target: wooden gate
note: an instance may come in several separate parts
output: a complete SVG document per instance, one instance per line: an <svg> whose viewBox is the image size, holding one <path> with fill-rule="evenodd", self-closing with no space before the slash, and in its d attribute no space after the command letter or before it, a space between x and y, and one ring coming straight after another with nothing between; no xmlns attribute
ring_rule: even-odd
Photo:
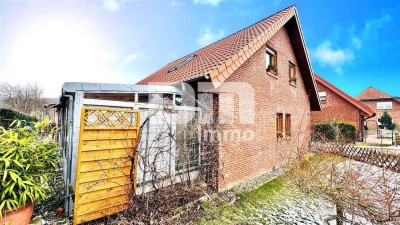
<svg viewBox="0 0 400 225"><path fill-rule="evenodd" d="M139 132L139 126L140 116L139 111L113 108L83 107L81 117L81 121L78 154L74 208L74 215L73 224L78 224L113 214L126 209L129 201L136 188L136 173L138 152L134 151L136 145Z"/></svg>

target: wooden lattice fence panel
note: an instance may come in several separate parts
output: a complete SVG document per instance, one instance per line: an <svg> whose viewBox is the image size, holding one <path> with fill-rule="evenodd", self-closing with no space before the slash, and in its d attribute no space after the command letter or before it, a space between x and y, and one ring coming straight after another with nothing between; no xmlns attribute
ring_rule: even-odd
<svg viewBox="0 0 400 225"><path fill-rule="evenodd" d="M84 107L82 111L78 155L75 195L74 208L74 224L79 224L116 213L125 209L131 196L134 192L136 187L136 168L138 153L135 151L138 139L140 115L138 111L132 110L110 108Z"/></svg>
<svg viewBox="0 0 400 225"><path fill-rule="evenodd" d="M385 168L390 170L396 172L400 173L400 153L391 153L384 149L379 149L367 148L358 146L346 145L340 145L321 143L313 143L312 146L313 151L318 152L322 152L336 154L358 161L368 163L376 166Z"/></svg>

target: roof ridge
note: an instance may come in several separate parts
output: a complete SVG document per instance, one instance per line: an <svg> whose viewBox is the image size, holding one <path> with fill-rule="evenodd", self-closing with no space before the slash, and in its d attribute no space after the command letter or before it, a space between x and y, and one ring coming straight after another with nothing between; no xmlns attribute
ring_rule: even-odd
<svg viewBox="0 0 400 225"><path fill-rule="evenodd" d="M261 47L260 41L264 44L285 24L286 24L293 15L296 15L296 9L293 5L282 10L239 31L232 35L238 34L260 23L276 16L281 15L277 18L273 20L271 24L260 33L259 33L253 37L251 36L248 40L244 46L243 46L237 51L231 54L225 58L225 61L210 68L209 73L213 84L216 88L224 81L243 63L239 62L237 66L235 61L239 61L239 58L242 58L242 61L246 61L257 50ZM290 13L293 12L290 17L288 17L288 13ZM277 29L277 24L279 26ZM268 34L270 34L268 38Z"/></svg>
<svg viewBox="0 0 400 225"><path fill-rule="evenodd" d="M185 55L173 61L169 62L166 66L169 66L168 70L174 67L174 64L191 55L203 51L213 45L217 45L221 43L222 41L227 40L232 37L260 23L280 14L284 13L288 13L288 11L292 9L296 9L295 5L291 5L275 13L256 22L242 29L227 36L207 45L203 47ZM238 51L230 53L230 54L226 56L224 60L219 63L215 65L210 67L209 71L210 71L218 67L231 57L239 52L241 50L238 50ZM256 36L251 35L251 37L247 41L245 46L247 45L262 34L262 32L259 32ZM280 18L276 18L272 23L270 22L268 23L270 27L276 24L277 21L281 19L281 16ZM146 77L137 83L141 83L146 80L149 76ZM157 72L157 71L150 75L150 76ZM265 33L265 28L264 31Z"/></svg>
<svg viewBox="0 0 400 225"><path fill-rule="evenodd" d="M195 51L196 52L208 47L214 44L216 44L221 41L228 38L233 36L247 29L264 21L277 15L278 14L282 13L287 10L294 6L293 4L292 6L286 7L286 8L279 11L273 14L258 21L240 30L233 33L210 44L206 46ZM249 42L254 39L256 37L251 37L251 40L249 40ZM261 32L257 34L257 36L262 33L263 32Z"/></svg>
<svg viewBox="0 0 400 225"><path fill-rule="evenodd" d="M392 97L394 96L390 95L383 91L377 88L374 87L370 87L382 93L391 97Z"/></svg>
<svg viewBox="0 0 400 225"><path fill-rule="evenodd" d="M340 89L336 87L336 86L329 82L325 79L323 78L319 75L315 73L314 74L316 78L325 82L329 84L339 91L346 95L347 96L351 98L354 98L352 97Z"/></svg>
<svg viewBox="0 0 400 225"><path fill-rule="evenodd" d="M237 34L253 26L262 22L263 21L267 20L267 19L277 15L291 8L296 6L294 5L287 7L277 12L254 23L242 29L231 34L208 45L202 48L197 50L196 52L207 47L208 47L221 41Z"/></svg>
<svg viewBox="0 0 400 225"><path fill-rule="evenodd" d="M313 110L321 110L318 94L316 89L316 85L307 49L299 21L296 7L292 5L242 29L232 34L191 53L199 55L179 69L168 73L169 70L184 60L189 54L169 63L137 83L144 84L165 82L167 84L185 82L203 79L211 82L214 88L218 88L227 79L241 66L270 40L279 30L283 29L288 32L289 38L293 47L298 49L295 53L295 57L301 59L298 63L309 94Z"/></svg>
<svg viewBox="0 0 400 225"><path fill-rule="evenodd" d="M267 20L267 19L277 15L278 14L279 14L289 9L290 8L295 7L295 5L294 5L287 7L273 14L258 21L240 30L229 35L224 38L221 39L206 46L204 48L216 43L217 43L222 40L226 38L228 38L249 28L253 26L262 22L263 21Z"/></svg>
<svg viewBox="0 0 400 225"><path fill-rule="evenodd" d="M353 101L347 101L349 102L358 108L362 110L369 115L371 115L374 113L370 107L358 100L352 97L340 89L323 78L315 73L314 74L314 75L317 81L321 82L322 84L332 90L332 88L336 90L333 90L333 91L340 95L341 94ZM340 97L344 98L346 101L347 99L342 96ZM330 86L327 86L328 85Z"/></svg>
<svg viewBox="0 0 400 225"><path fill-rule="evenodd" d="M355 98L366 99L374 99L372 98L361 98L360 96L365 93L369 90L372 89L372 90L380 92L380 93L385 95L389 97L390 98L394 98L394 96L390 95L383 91L379 89L372 86L369 86L369 87L365 89L360 93L356 96L355 97Z"/></svg>

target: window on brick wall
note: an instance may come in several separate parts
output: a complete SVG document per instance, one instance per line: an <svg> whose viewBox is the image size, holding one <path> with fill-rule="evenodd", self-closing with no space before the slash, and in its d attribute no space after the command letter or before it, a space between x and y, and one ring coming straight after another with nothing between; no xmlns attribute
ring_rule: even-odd
<svg viewBox="0 0 400 225"><path fill-rule="evenodd" d="M266 67L267 71L275 74L275 76L278 72L277 67L277 56L276 51L268 47L266 49Z"/></svg>
<svg viewBox="0 0 400 225"><path fill-rule="evenodd" d="M292 82L296 83L297 79L296 72L296 67L294 63L293 65L293 63L289 61L289 78L290 82Z"/></svg>
<svg viewBox="0 0 400 225"><path fill-rule="evenodd" d="M281 113L277 113L276 121L277 127L276 126L277 137L283 137L283 114Z"/></svg>
<svg viewBox="0 0 400 225"><path fill-rule="evenodd" d="M318 92L320 99L321 103L326 103L326 92L324 91L320 91L322 92Z"/></svg>
<svg viewBox="0 0 400 225"><path fill-rule="evenodd" d="M290 137L291 135L291 116L290 114L286 114L285 117L285 135L286 137Z"/></svg>

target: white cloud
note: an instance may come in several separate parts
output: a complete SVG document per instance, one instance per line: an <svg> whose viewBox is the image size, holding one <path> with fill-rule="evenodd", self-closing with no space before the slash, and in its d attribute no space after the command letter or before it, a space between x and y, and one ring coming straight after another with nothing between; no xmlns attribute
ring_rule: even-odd
<svg viewBox="0 0 400 225"><path fill-rule="evenodd" d="M319 62L321 66L329 66L333 68L337 73L341 73L341 67L345 64L351 62L354 58L354 56L352 52L348 50L340 49L333 49L330 41L325 41L317 47L315 51L314 50L314 55L315 59Z"/></svg>
<svg viewBox="0 0 400 225"><path fill-rule="evenodd" d="M221 29L217 31L213 31L208 27L204 27L201 31L201 36L197 39L197 43L201 46L205 46L214 42L224 37L225 32Z"/></svg>
<svg viewBox="0 0 400 225"><path fill-rule="evenodd" d="M353 47L355 47L357 49L361 49L362 45L362 41L358 38L357 37L353 37L352 39L352 43Z"/></svg>
<svg viewBox="0 0 400 225"><path fill-rule="evenodd" d="M351 48L357 49L358 50L362 48L363 44L363 43L367 43L370 41L379 37L379 32L383 29L384 29L385 24L386 24L392 20L390 15L389 14L385 14L377 19L373 19L366 22L363 28L358 34L354 34L353 32L354 28L350 30L350 38L352 35L351 42Z"/></svg>
<svg viewBox="0 0 400 225"><path fill-rule="evenodd" d="M379 31L386 23L391 21L391 16L388 14L384 14L384 15L377 19L371 20L366 22L363 33L364 36L367 37L371 35L377 35L377 34Z"/></svg>
<svg viewBox="0 0 400 225"><path fill-rule="evenodd" d="M330 36L329 40L334 40L335 43L338 42L345 47L341 48L334 48L331 41L326 41L321 44L311 53L315 59L322 67L327 66L332 67L336 72L340 74L342 69L342 66L351 62L355 59L355 54L358 54L363 47L364 46L368 46L368 49L363 49L363 54L369 54L365 52L375 47L370 44L372 40L376 40L380 36L380 32L385 29L385 25L391 21L392 17L388 14L381 15L381 17L367 21L359 32L354 32L355 26L351 27L344 35L340 26L335 26L331 36Z"/></svg>
<svg viewBox="0 0 400 225"><path fill-rule="evenodd" d="M111 11L115 11L119 9L120 7L120 3L122 3L118 0L103 0L103 6L106 10Z"/></svg>
<svg viewBox="0 0 400 225"><path fill-rule="evenodd" d="M177 6L175 7L186 5L186 2L182 1L180 1L172 0L170 3L171 6Z"/></svg>
<svg viewBox="0 0 400 225"><path fill-rule="evenodd" d="M124 64L128 64L138 59L140 57L136 54L131 54L127 56L124 61Z"/></svg>
<svg viewBox="0 0 400 225"><path fill-rule="evenodd" d="M206 4L214 6L220 5L219 4L222 2L226 0L194 0L192 1L196 4Z"/></svg>

